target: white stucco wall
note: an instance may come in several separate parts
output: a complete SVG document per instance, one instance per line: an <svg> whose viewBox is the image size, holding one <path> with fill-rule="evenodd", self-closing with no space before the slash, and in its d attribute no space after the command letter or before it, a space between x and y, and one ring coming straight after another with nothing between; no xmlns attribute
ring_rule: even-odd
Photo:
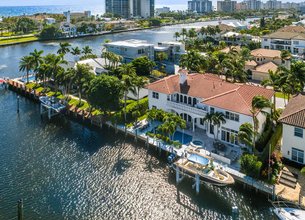
<svg viewBox="0 0 305 220"><path fill-rule="evenodd" d="M303 138L295 136L294 133L294 126L286 125L288 124L283 124L283 132L282 149L282 153L283 157L287 158L287 159L291 160L292 152L292 148L294 148L305 151L305 129L303 129ZM305 163L305 159L304 157L304 161Z"/></svg>

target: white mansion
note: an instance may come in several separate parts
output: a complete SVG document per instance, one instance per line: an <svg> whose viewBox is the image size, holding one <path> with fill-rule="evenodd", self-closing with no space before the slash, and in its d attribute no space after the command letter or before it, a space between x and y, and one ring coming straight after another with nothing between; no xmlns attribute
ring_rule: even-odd
<svg viewBox="0 0 305 220"><path fill-rule="evenodd" d="M155 108L178 114L186 120L188 125L192 130L201 129L205 130L209 137L214 138L215 132L219 132L219 138L224 142L238 145L237 135L240 125L247 122L253 124L252 114L250 110L253 97L257 95L262 95L272 101L274 92L263 87L244 84L235 84L224 81L215 75L207 74L188 74L186 70L180 70L180 74L167 77L148 85L149 95L149 108ZM218 131L213 125L205 123L203 120L207 113L216 112L223 112L226 118L226 123L222 124ZM266 118L260 111L257 116L259 123L259 132L262 132Z"/></svg>

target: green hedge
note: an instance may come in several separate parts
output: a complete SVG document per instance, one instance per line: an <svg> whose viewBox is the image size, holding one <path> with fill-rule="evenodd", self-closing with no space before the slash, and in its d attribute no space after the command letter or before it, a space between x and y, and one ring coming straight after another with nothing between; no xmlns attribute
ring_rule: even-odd
<svg viewBox="0 0 305 220"><path fill-rule="evenodd" d="M282 131L283 127L282 124L278 124L275 129L275 131L272 136L269 140L264 149L262 153L261 158L262 161L266 161L268 159L269 153L269 147L271 144L271 151L272 153L275 149L275 148L281 139L282 135Z"/></svg>
<svg viewBox="0 0 305 220"><path fill-rule="evenodd" d="M262 151L267 147L267 144L271 137L273 132L273 125L270 119L267 119L266 122L266 124L263 131L256 142L256 146L257 150L261 152Z"/></svg>

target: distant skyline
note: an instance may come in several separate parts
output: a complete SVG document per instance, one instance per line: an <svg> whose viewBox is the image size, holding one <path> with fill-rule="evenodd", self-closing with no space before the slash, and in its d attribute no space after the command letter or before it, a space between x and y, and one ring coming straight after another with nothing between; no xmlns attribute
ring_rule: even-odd
<svg viewBox="0 0 305 220"><path fill-rule="evenodd" d="M93 4L97 5L100 4L104 4L104 0L72 0L74 1L68 0L0 0L0 6L28 6L49 5L80 5L84 4L84 7L89 4ZM185 5L186 7L188 0L155 0L156 4L156 6L163 6L180 5ZM284 0L281 2L301 2L305 1L305 0ZM215 5L217 1L218 0L212 0L213 4ZM264 3L268 0L263 0ZM236 0L239 2L242 0Z"/></svg>

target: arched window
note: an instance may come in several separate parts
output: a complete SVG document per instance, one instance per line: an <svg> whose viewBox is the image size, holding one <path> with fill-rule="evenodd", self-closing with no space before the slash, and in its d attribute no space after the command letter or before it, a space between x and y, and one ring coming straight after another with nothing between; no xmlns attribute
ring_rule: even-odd
<svg viewBox="0 0 305 220"><path fill-rule="evenodd" d="M183 102L183 97L184 96L180 95L180 102Z"/></svg>
<svg viewBox="0 0 305 220"><path fill-rule="evenodd" d="M184 103L187 104L187 98L188 97L184 96Z"/></svg>
<svg viewBox="0 0 305 220"><path fill-rule="evenodd" d="M193 98L193 105L194 107L197 103L197 99L195 98Z"/></svg>
<svg viewBox="0 0 305 220"><path fill-rule="evenodd" d="M188 104L191 105L192 103L192 98L190 97L188 97Z"/></svg>

